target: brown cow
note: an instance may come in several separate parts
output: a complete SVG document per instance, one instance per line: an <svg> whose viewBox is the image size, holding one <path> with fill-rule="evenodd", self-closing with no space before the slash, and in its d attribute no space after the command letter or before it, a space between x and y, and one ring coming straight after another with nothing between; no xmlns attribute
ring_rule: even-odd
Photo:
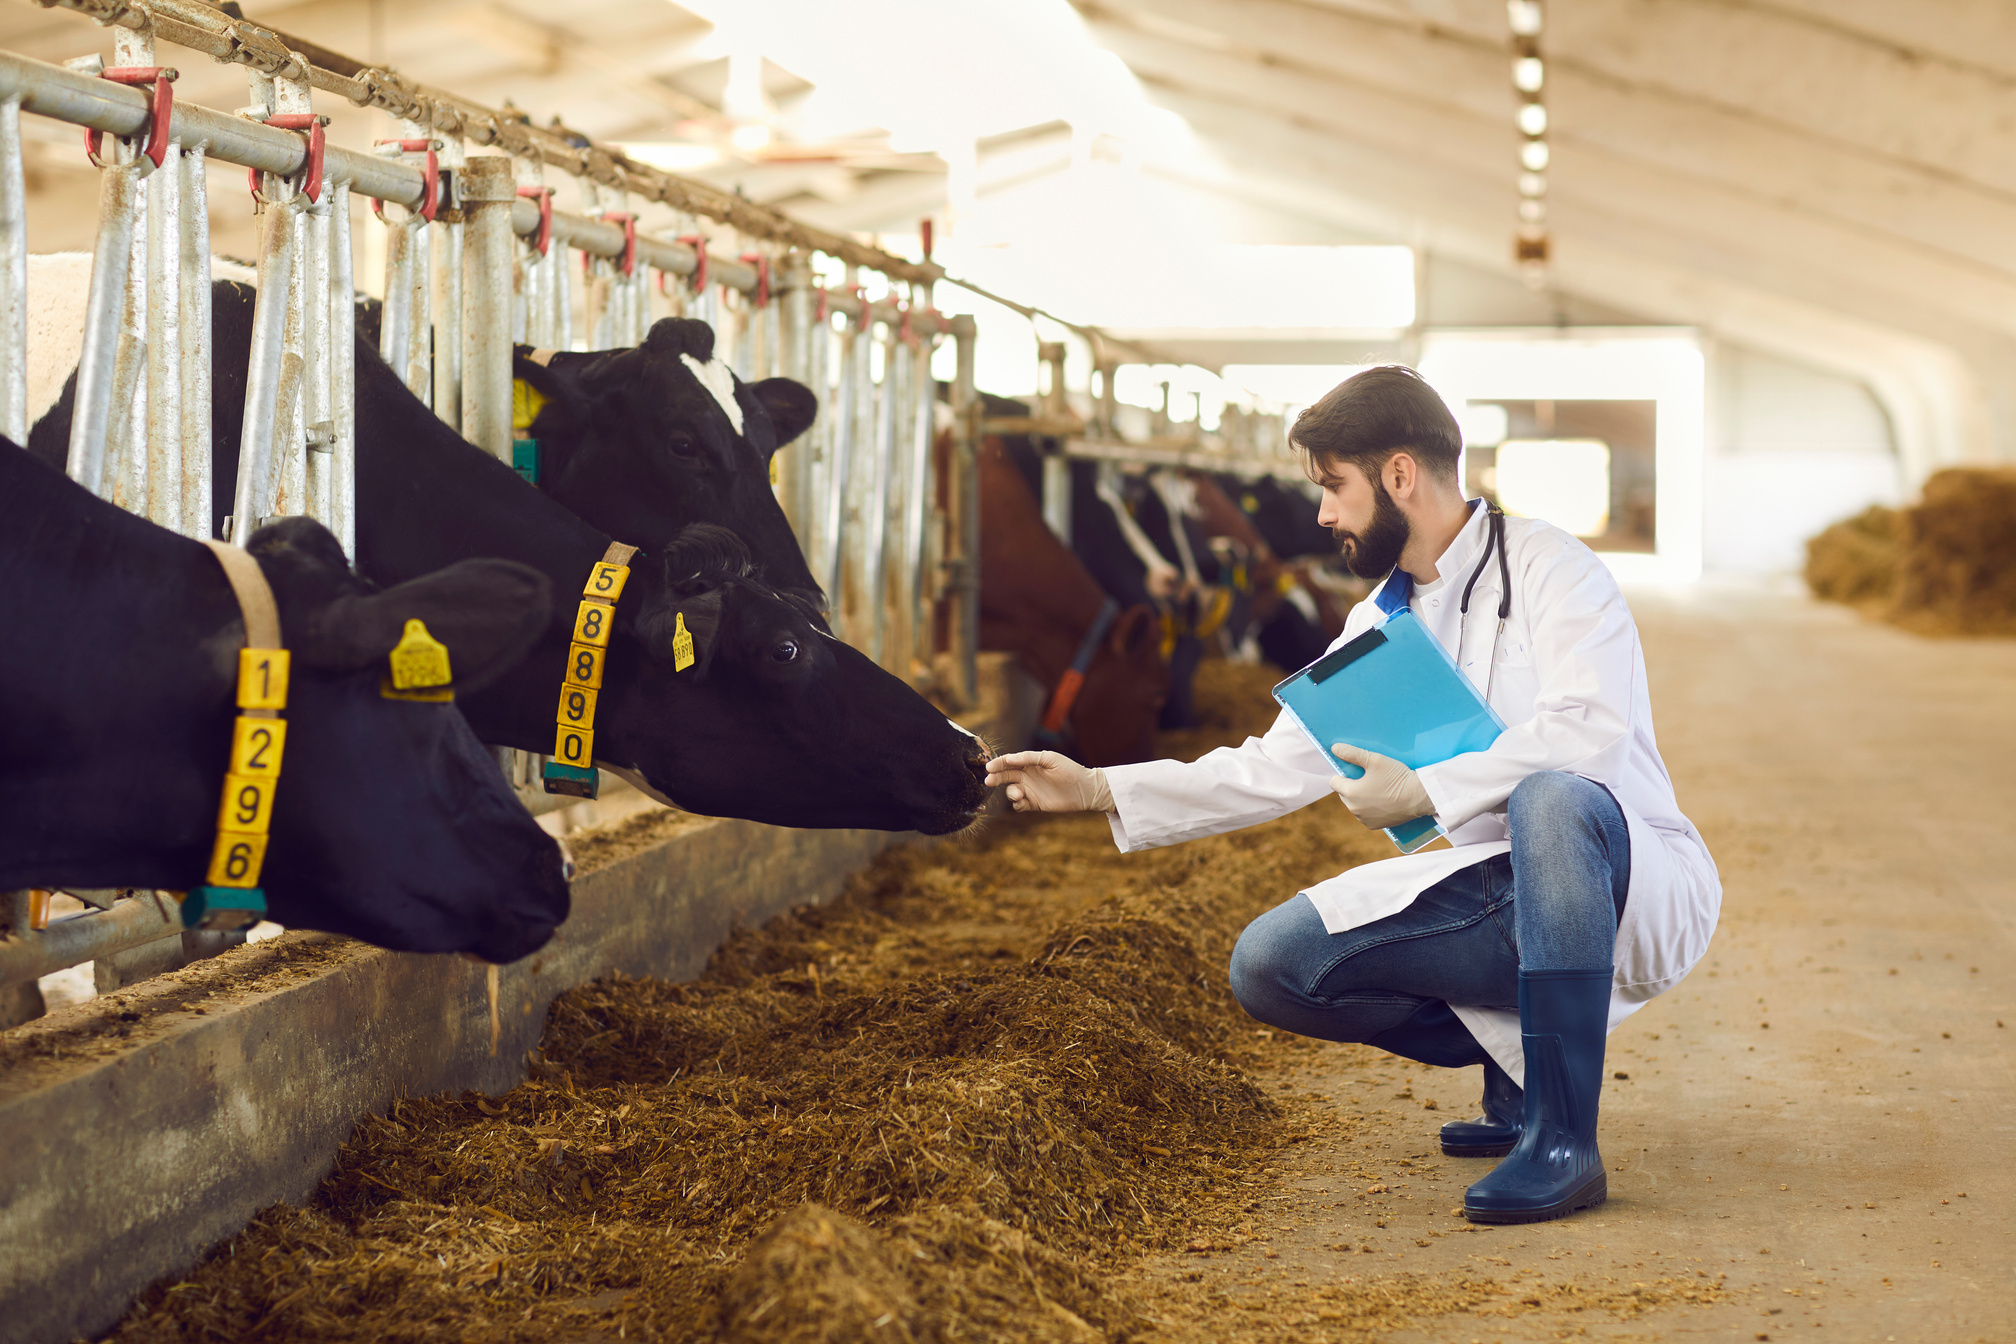
<svg viewBox="0 0 2016 1344"><path fill-rule="evenodd" d="M1047 690L1054 691L1108 598L1076 556L1045 525L1038 502L997 437L988 437L979 450L981 509L980 648L1011 652ZM1151 608L1137 604L1118 615L1090 666L1069 721L1075 737L1077 759L1090 767L1150 760L1157 754L1154 733L1168 687L1168 672L1158 648L1159 627Z"/></svg>

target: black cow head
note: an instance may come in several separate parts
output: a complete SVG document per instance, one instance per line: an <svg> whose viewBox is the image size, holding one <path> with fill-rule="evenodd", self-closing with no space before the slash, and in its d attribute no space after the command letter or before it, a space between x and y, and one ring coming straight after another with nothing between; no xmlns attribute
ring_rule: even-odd
<svg viewBox="0 0 2016 1344"><path fill-rule="evenodd" d="M816 585L770 485L769 459L811 425L818 407L812 391L788 378L771 378L747 385L714 357L714 333L706 323L686 318L657 321L640 347L584 354L560 352L541 365L519 346L513 372L548 400L530 430L541 446L540 484L549 494L601 530L647 548L662 548L691 523L723 524L742 537L768 573L782 585L816 592Z"/></svg>
<svg viewBox="0 0 2016 1344"><path fill-rule="evenodd" d="M506 787L496 762L451 705L386 699L380 691L387 655L414 617L447 647L458 690L484 684L522 658L544 628L550 609L550 583L530 567L497 560L469 560L380 592L352 574L333 535L311 520L294 517L261 528L248 543L274 591L285 642L294 650L284 764L274 803L271 846L263 879L273 919L285 924L346 934L401 951L467 951L490 961L511 961L541 946L569 911L560 850Z"/></svg>
<svg viewBox="0 0 2016 1344"><path fill-rule="evenodd" d="M977 741L899 679L822 629L810 595L772 588L740 538L723 527L702 524L686 528L660 556L646 594L619 602L619 624L627 618L637 640L611 648L603 695L634 722L654 724L653 740L676 742L676 750L645 760L646 747L613 732L597 740L597 759L621 769L657 796L687 810L799 826L815 815L823 826L949 833L970 824L984 800L984 753ZM681 623L694 640L695 663L679 670L675 643Z"/></svg>

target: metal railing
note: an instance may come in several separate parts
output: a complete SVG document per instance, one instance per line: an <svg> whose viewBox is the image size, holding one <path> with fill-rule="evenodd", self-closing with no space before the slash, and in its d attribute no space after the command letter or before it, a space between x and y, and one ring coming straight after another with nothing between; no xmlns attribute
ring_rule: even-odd
<svg viewBox="0 0 2016 1344"><path fill-rule="evenodd" d="M814 389L822 411L804 444L780 456L780 499L832 601L835 632L956 708L976 699L978 495L974 463L973 322L930 307L938 271L637 164L580 138L531 125L187 0L157 0L144 8L96 0L55 0L115 28L113 66L91 59L61 67L0 51L0 432L27 439L27 214L20 113L64 121L102 136L100 212L67 459L69 474L102 497L192 538L211 533L210 268L206 171L212 160L252 170L261 220L245 421L226 539L241 543L262 520L287 513L316 517L354 554L354 197L381 202L386 264L380 352L422 400L469 439L509 463L513 449L511 340L578 350L637 344L658 316L690 313L716 326L718 352L746 379L789 375ZM16 993L52 971L95 959L101 982L221 949L189 944L169 902L152 893L80 893L93 908L50 922L47 893L0 893L0 991ZM251 105L235 115L172 99L175 70L160 67L157 40L246 66ZM396 136L368 152L327 143L316 90L399 117ZM941 452L932 347L948 339L957 346L949 395L949 451ZM535 811L567 801L532 792L537 760L512 752L503 764ZM711 255L699 219L732 230L730 255ZM821 258L847 272L836 290L814 279ZM554 209L556 188L571 190L583 210ZM640 221L632 200L664 208L662 220Z"/></svg>

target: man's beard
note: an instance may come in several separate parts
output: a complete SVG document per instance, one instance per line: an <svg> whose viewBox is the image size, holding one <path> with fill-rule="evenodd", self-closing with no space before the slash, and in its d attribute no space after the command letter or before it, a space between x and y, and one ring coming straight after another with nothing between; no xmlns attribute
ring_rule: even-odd
<svg viewBox="0 0 2016 1344"><path fill-rule="evenodd" d="M1340 545L1346 565L1355 576L1367 579L1380 579L1394 568L1410 536L1410 525L1380 480L1372 482L1376 495L1373 519L1361 535L1344 529L1332 529Z"/></svg>

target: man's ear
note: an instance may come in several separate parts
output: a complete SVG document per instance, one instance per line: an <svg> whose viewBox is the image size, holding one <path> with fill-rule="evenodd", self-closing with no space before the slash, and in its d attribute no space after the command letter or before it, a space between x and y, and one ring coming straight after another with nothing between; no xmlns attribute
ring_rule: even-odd
<svg viewBox="0 0 2016 1344"><path fill-rule="evenodd" d="M634 630L650 657L682 675L690 675L697 681L705 678L713 660L721 625L722 589L715 587L693 595L681 597L668 592L662 601L643 612L635 619ZM691 639L693 663L683 671L677 668L680 656L678 641L681 626Z"/></svg>
<svg viewBox="0 0 2016 1344"><path fill-rule="evenodd" d="M299 636L288 631L288 642L307 666L330 671L356 671L383 660L402 638L407 620L420 619L433 637L448 648L454 688L462 692L480 689L524 658L547 625L551 615L551 585L546 575L528 566L498 559L468 559L379 593L347 595L328 604Z"/></svg>
<svg viewBox="0 0 2016 1344"><path fill-rule="evenodd" d="M817 397L809 388L794 380L782 377L773 377L747 386L747 390L767 410L776 432L776 446L780 448L793 441L809 428L816 417L818 406Z"/></svg>

